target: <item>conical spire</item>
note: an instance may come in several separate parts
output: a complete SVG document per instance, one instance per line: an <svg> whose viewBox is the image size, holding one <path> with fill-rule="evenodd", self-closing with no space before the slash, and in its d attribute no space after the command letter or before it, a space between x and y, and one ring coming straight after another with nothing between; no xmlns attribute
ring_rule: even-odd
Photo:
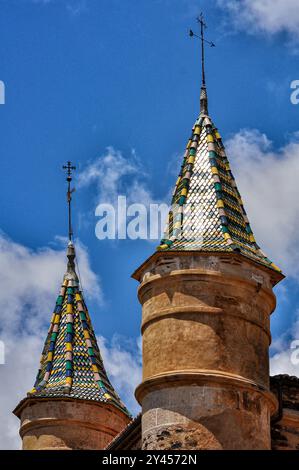
<svg viewBox="0 0 299 470"><path fill-rule="evenodd" d="M72 179L71 171L76 168L69 163L63 168L67 170L68 193L67 191L68 213L69 241L67 249L67 266L59 294L56 300L50 325L40 360L40 365L34 387L27 395L41 398L64 397L111 403L129 415L129 414L110 382L105 369L91 321L76 271L75 260L76 256L75 249L72 239L71 210L71 195L73 191L70 186Z"/></svg>
<svg viewBox="0 0 299 470"><path fill-rule="evenodd" d="M73 243L69 242L67 250L68 263L59 294L56 301L49 329L42 353L40 364L34 387L27 396L44 397L65 397L111 403L128 414L127 410L116 393L109 380L106 372L88 312L79 283L75 268L75 249Z"/></svg>
<svg viewBox="0 0 299 470"><path fill-rule="evenodd" d="M190 36L195 36L201 39L202 45L202 84L200 98L200 114L193 127L184 155L180 173L175 187L165 233L158 250L193 250L205 252L238 252L254 260L275 270L280 271L278 267L264 254L256 242L235 180L233 176L221 137L216 127L208 114L208 104L205 79L204 58L204 43L203 30L205 26L202 16L198 19L201 25L201 37L197 36L190 30Z"/></svg>

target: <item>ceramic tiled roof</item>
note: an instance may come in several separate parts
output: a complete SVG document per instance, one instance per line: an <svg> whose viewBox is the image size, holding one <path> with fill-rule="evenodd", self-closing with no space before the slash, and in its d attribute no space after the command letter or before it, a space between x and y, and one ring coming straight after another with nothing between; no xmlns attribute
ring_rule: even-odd
<svg viewBox="0 0 299 470"><path fill-rule="evenodd" d="M232 252L237 251L244 255L277 271L281 271L262 251L256 242L245 211L242 199L233 176L221 137L217 129L208 115L206 90L203 86L201 94L201 112L193 127L191 136L187 145L178 179L174 191L169 216L164 235L158 250L176 251L181 250L193 250L207 252Z"/></svg>
<svg viewBox="0 0 299 470"><path fill-rule="evenodd" d="M74 264L75 252L74 247L71 242L68 247L68 267L58 296L55 304L54 311L40 361L40 366L34 386L27 396L55 398L64 397L110 403L121 409L127 414L129 414L125 407L116 393L107 376L90 318L80 287Z"/></svg>

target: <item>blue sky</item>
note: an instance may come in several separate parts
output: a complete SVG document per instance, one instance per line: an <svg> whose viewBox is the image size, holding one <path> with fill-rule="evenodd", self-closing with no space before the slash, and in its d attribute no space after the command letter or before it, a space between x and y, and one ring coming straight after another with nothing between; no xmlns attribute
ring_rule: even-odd
<svg viewBox="0 0 299 470"><path fill-rule="evenodd" d="M52 311L46 312L53 290L53 302L63 274L64 258L61 242L56 238L66 235L65 179L61 167L68 159L77 165L77 190L74 195L74 232L79 242L89 307L96 332L101 337L113 375L126 400L128 390L125 378L118 382L117 358L131 362L137 377L140 366L138 347L141 313L137 298L137 284L130 275L154 250L155 244L140 240L100 241L95 236L95 208L98 202L109 198L109 183L100 180L109 177L109 154L112 163L135 168L116 176L115 191L120 191L134 201L134 192L138 187L147 201L167 201L175 181L181 155L199 110L200 65L198 43L188 38L188 28L196 28L195 16L203 9L208 23L207 37L216 43L216 48L207 51L207 80L211 115L231 151L232 165L259 243L289 276L278 289L278 308L271 324L277 362L287 364L288 343L299 331L297 320L299 272L296 263L299 223L295 179L299 159L298 126L299 107L290 103L290 83L298 77L299 16L288 18L270 8L261 14L254 4L244 0L242 14L238 16L231 7L234 2L178 0L0 0L0 78L6 85L6 104L0 107L1 154L0 225L5 241L2 250L13 250L20 262L20 270L35 260L48 256L51 263L47 301L40 300L43 313L34 334L44 334ZM98 178L92 178L84 185L79 180L90 168L97 169ZM18 396L24 396L26 385L12 380L10 385L20 391ZM30 289L41 288L32 280L24 290L30 299ZM24 326L19 318L13 333L17 337ZM31 366L34 375L38 365L39 352ZM15 446L13 436L6 444ZM40 276L37 266L33 276ZM48 271L44 261L40 268Z"/></svg>

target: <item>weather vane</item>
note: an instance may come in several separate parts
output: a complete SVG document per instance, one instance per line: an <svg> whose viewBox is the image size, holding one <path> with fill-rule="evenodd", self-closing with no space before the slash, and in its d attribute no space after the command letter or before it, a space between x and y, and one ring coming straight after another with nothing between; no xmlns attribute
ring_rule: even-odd
<svg viewBox="0 0 299 470"><path fill-rule="evenodd" d="M211 47L215 47L214 43L205 39L204 35L204 31L207 27L204 21L204 17L202 12L198 18L197 16L197 21L200 25L200 36L196 34L190 29L189 33L190 37L195 37L201 40L201 53L202 73L202 86L206 87L205 86L205 58L204 53L205 53L204 49L204 45L205 43L209 45Z"/></svg>
<svg viewBox="0 0 299 470"><path fill-rule="evenodd" d="M76 170L76 167L71 165L73 164L69 160L66 165L62 166L63 170L67 170L67 176L66 180L68 183L67 199L68 207L68 230L69 240L71 243L73 234L72 228L71 217L71 207L72 193L73 193L75 189L73 187L71 190L72 172L72 171Z"/></svg>

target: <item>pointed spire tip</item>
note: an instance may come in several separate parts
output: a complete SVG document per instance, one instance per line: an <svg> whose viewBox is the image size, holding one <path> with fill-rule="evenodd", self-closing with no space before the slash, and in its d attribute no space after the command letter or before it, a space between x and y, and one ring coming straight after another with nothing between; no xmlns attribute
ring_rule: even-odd
<svg viewBox="0 0 299 470"><path fill-rule="evenodd" d="M74 245L72 241L68 241L67 252L67 259L68 257L67 269L66 273L64 277L66 279L75 281L77 284L78 280L78 277L76 273L75 262L75 260L76 254Z"/></svg>

